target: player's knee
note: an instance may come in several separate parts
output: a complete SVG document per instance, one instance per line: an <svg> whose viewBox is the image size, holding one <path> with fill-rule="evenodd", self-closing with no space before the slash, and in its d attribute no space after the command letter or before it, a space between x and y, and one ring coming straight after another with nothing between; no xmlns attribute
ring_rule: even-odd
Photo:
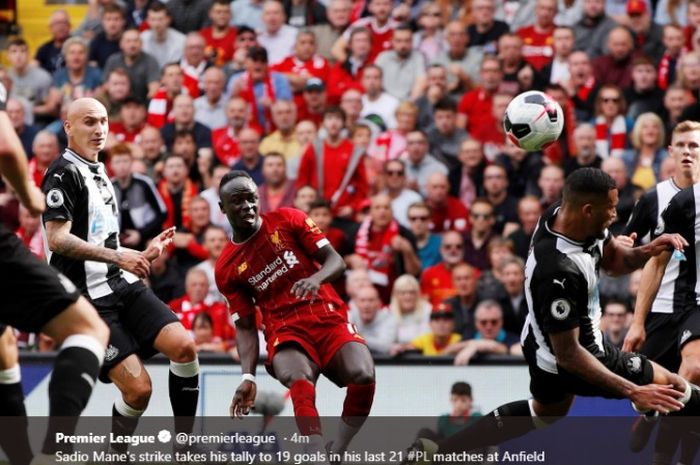
<svg viewBox="0 0 700 465"><path fill-rule="evenodd" d="M152 392L152 388L150 379L139 379L129 384L123 395L124 401L130 406L139 410L144 410L148 405Z"/></svg>
<svg viewBox="0 0 700 465"><path fill-rule="evenodd" d="M371 367L367 367L360 365L351 368L349 372L349 384L363 385L375 383L375 378L374 371Z"/></svg>
<svg viewBox="0 0 700 465"><path fill-rule="evenodd" d="M313 374L309 371L310 372L300 371L296 371L294 372L286 372L282 373L279 379L282 384L289 388L295 383L299 381L306 381L314 385L314 381Z"/></svg>
<svg viewBox="0 0 700 465"><path fill-rule="evenodd" d="M171 361L178 363L185 363L194 361L197 357L197 353L195 344L193 340L188 338L183 340L176 346L172 352L169 357Z"/></svg>

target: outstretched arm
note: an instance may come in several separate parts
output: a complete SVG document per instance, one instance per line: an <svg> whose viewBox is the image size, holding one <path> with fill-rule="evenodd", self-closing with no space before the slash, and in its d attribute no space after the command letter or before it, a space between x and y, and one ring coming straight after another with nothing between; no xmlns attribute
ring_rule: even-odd
<svg viewBox="0 0 700 465"><path fill-rule="evenodd" d="M242 370L242 374L255 376L259 354L259 343L254 312L248 315L240 318L236 322L236 342ZM230 413L231 417L241 417L249 413L254 404L256 393L256 383L250 379L243 379L234 394L230 408Z"/></svg>
<svg viewBox="0 0 700 465"><path fill-rule="evenodd" d="M679 234L663 234L648 244L632 248L628 247L618 240L613 238L606 244L601 262L601 266L612 275L620 275L629 273L643 266L649 258L674 249L682 251L684 247L688 245L687 241Z"/></svg>
<svg viewBox="0 0 700 465"><path fill-rule="evenodd" d="M314 296L317 294L322 284L334 281L341 276L345 272L346 266L344 260L330 244L327 244L313 253L313 258L317 263L321 264L321 268L315 273L307 278L297 281L292 287L291 292L298 298L305 298L310 294Z"/></svg>

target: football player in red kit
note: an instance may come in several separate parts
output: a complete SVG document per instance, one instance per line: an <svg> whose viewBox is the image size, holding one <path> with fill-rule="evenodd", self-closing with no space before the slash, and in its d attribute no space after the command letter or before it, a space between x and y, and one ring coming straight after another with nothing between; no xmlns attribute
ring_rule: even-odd
<svg viewBox="0 0 700 465"><path fill-rule="evenodd" d="M311 446L318 451L322 450L321 426L315 404L315 384L321 373L339 386L347 388L338 435L327 447L329 451L342 454L370 412L375 389L374 366L371 355L363 339L348 322L346 306L329 283L342 275L345 268L343 260L314 222L299 210L285 208L260 216L258 188L248 174L242 171L231 171L223 177L219 188L221 208L233 228L233 236L217 261L215 271L217 286L227 300L236 320L238 349L244 374L232 400L231 415L240 417L248 414L255 401L256 393L255 375L259 352L255 313L256 305L261 310L268 355L267 370L290 390L296 421L301 434L309 436Z"/></svg>

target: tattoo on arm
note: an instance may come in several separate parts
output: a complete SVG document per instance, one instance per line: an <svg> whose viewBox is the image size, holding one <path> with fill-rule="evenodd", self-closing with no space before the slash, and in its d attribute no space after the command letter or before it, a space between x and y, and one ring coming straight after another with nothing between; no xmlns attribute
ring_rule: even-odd
<svg viewBox="0 0 700 465"><path fill-rule="evenodd" d="M51 251L78 260L86 260L117 264L121 258L121 252L111 249L90 244L74 235L68 232L62 231L63 227L57 231L47 223L47 232L50 238Z"/></svg>

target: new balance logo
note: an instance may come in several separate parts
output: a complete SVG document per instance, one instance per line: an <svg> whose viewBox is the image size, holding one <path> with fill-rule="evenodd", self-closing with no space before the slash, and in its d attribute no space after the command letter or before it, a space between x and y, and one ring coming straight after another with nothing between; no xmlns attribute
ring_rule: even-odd
<svg viewBox="0 0 700 465"><path fill-rule="evenodd" d="M285 251L283 255L285 261L287 265L290 269L294 267L296 265L300 263L294 252L290 251Z"/></svg>
<svg viewBox="0 0 700 465"><path fill-rule="evenodd" d="M564 284L566 280L566 278L565 278L561 280L553 279L553 283L561 286L562 289L565 289Z"/></svg>
<svg viewBox="0 0 700 465"><path fill-rule="evenodd" d="M199 387L183 387L181 390L184 392L199 392Z"/></svg>
<svg viewBox="0 0 700 465"><path fill-rule="evenodd" d="M682 335L680 339L680 344L681 344L685 343L688 339L692 337L692 332L689 330L685 330L682 334Z"/></svg>

